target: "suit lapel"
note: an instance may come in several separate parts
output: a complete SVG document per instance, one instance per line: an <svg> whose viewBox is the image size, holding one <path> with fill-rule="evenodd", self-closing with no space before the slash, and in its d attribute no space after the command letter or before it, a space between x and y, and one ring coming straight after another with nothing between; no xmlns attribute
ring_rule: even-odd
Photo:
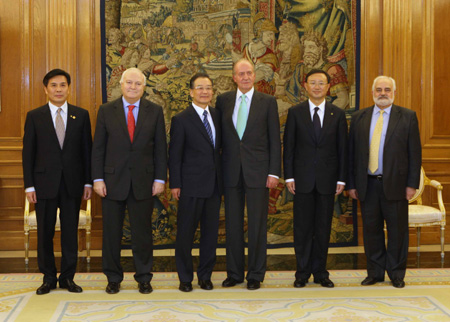
<svg viewBox="0 0 450 322"><path fill-rule="evenodd" d="M316 143L316 139L313 126L311 114L308 101L304 102L303 102L301 107L300 112L301 113L300 118L304 123L306 127L307 131L310 135L312 140Z"/></svg>
<svg viewBox="0 0 450 322"><path fill-rule="evenodd" d="M320 133L320 137L318 141L319 142L322 140L325 135L325 133L330 127L331 123L333 120L335 116L334 115L334 107L330 104L326 103L325 106L324 116L323 125Z"/></svg>
<svg viewBox="0 0 450 322"><path fill-rule="evenodd" d="M51 135L53 138L54 143L52 144L56 144L60 149L60 146L59 141L56 134L55 126L53 122L51 113L49 105L47 104L45 109L43 109L42 114L42 119L44 123L49 130L52 134Z"/></svg>
<svg viewBox="0 0 450 322"><path fill-rule="evenodd" d="M224 118L224 120L233 130L234 135L240 140L234 124L232 118L234 110L236 103L236 91L232 92L230 92L230 94L227 99L228 103L225 103L224 109L222 117Z"/></svg>
<svg viewBox="0 0 450 322"><path fill-rule="evenodd" d="M390 138L391 138L397 124L400 119L401 115L400 116L400 111L397 107L396 105L392 105L391 112L391 114L389 118L388 128L387 129L385 141L385 147Z"/></svg>
<svg viewBox="0 0 450 322"><path fill-rule="evenodd" d="M190 118L192 122L199 130L205 138L209 143L212 147L212 143L204 125L202 121L196 111L192 105L190 105L187 109L189 118Z"/></svg>
<svg viewBox="0 0 450 322"><path fill-rule="evenodd" d="M148 102L141 98L140 101L139 109L136 126L134 134L134 136L133 143L136 140L142 128L144 123L146 122L146 118L147 118L150 112L150 106ZM128 132L128 128L127 126L127 130Z"/></svg>
<svg viewBox="0 0 450 322"><path fill-rule="evenodd" d="M123 104L122 98L118 98L120 99L117 99L114 105L114 112L116 116L117 120L125 134L128 139L130 140L128 132Z"/></svg>
<svg viewBox="0 0 450 322"><path fill-rule="evenodd" d="M66 126L65 137L63 147L64 149L66 143L70 137L73 131L73 127L75 123L76 121L77 123L77 116L72 105L68 104L67 122Z"/></svg>
<svg viewBox="0 0 450 322"><path fill-rule="evenodd" d="M371 122L374 106L371 107L364 110L361 122L362 122L362 127L365 131L364 136L364 141L365 139L364 145L367 149L369 152L370 144L370 130Z"/></svg>
<svg viewBox="0 0 450 322"><path fill-rule="evenodd" d="M259 93L255 90L254 91L254 92L250 106L247 122L243 136L244 139L248 129L251 132L252 127L257 125L258 115L261 113L258 113L258 107L260 103L261 105L261 97Z"/></svg>
<svg viewBox="0 0 450 322"><path fill-rule="evenodd" d="M210 112L214 125L216 134L215 141L215 147L221 146L217 144L217 142L221 142L221 125L219 122L216 111L215 109L210 107Z"/></svg>

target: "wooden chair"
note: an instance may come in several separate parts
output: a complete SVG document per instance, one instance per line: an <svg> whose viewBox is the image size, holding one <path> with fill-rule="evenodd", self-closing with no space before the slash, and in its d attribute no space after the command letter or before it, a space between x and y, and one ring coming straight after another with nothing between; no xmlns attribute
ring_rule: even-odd
<svg viewBox="0 0 450 322"><path fill-rule="evenodd" d="M417 252L420 253L420 247L421 227L440 226L441 259L443 259L445 255L444 250L444 235L446 223L446 212L442 196L443 188L439 181L429 179L426 175L422 166L421 171L421 175L419 189L417 189L416 193L409 202L409 226L417 229ZM430 186L436 189L437 196L437 200L439 208L437 208L427 205L422 205L422 196L425 186Z"/></svg>
<svg viewBox="0 0 450 322"><path fill-rule="evenodd" d="M30 205L27 199L25 197L24 223L25 245L25 264L28 265L29 261L29 232L33 230L37 230L36 211L30 211ZM91 200L87 200L86 205L86 210L80 209L79 221L78 230L86 230L86 243L87 259L87 263L90 263L90 255L91 233ZM57 214L57 221L55 227L55 231L60 231L59 208Z"/></svg>
<svg viewBox="0 0 450 322"><path fill-rule="evenodd" d="M442 197L443 186L438 181L428 179L422 166L421 172L419 188L417 189L415 194L409 202L409 227L416 228L417 238L417 254L420 255L420 248L421 228L423 227L440 226L441 257L443 261L445 255L444 250L444 236L446 221L446 212ZM434 207L422 204L422 195L426 186L430 186L436 189L439 209ZM386 224L384 228L387 244Z"/></svg>

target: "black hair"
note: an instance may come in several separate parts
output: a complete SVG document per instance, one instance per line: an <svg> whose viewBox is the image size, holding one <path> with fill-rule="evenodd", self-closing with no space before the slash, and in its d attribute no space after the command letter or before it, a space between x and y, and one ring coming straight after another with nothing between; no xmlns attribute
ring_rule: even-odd
<svg viewBox="0 0 450 322"><path fill-rule="evenodd" d="M327 83L330 83L331 78L329 74L325 71L320 69L313 69L306 75L305 82L309 81L308 80L308 77L314 74L324 74L327 78Z"/></svg>
<svg viewBox="0 0 450 322"><path fill-rule="evenodd" d="M69 84L70 86L71 80L70 75L65 71L61 69L54 69L50 71L44 76L43 81L44 86L47 87L48 84L50 79L56 76L63 76L66 78L68 86Z"/></svg>
<svg viewBox="0 0 450 322"><path fill-rule="evenodd" d="M194 89L194 83L196 79L201 78L208 78L211 82L212 85L213 83L213 82L209 75L205 73L197 73L191 77L189 84L190 85L190 89Z"/></svg>

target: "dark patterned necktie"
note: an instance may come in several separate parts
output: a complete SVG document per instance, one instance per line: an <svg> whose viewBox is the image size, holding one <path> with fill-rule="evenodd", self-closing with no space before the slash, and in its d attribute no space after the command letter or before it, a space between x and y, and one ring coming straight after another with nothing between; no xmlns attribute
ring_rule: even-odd
<svg viewBox="0 0 450 322"><path fill-rule="evenodd" d="M61 148L62 150L63 146L65 135L65 129L64 122L61 115L62 108L58 108L56 117L55 122L55 128L57 136Z"/></svg>
<svg viewBox="0 0 450 322"><path fill-rule="evenodd" d="M207 118L208 112L205 110L203 113L203 123L210 139L211 142L214 146L213 133L212 135L212 130Z"/></svg>
<svg viewBox="0 0 450 322"><path fill-rule="evenodd" d="M319 139L320 135L321 127L320 119L318 113L319 107L315 107L314 109L315 111L313 117L313 122L314 130L316 138L317 139Z"/></svg>

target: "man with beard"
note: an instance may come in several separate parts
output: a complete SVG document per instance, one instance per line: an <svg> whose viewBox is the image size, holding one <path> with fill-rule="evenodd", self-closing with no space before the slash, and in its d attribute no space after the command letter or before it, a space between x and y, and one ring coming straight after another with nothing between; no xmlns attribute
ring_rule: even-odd
<svg viewBox="0 0 450 322"><path fill-rule="evenodd" d="M306 75L313 69L320 69L325 71L331 76L330 87L327 96L331 97L331 102L342 109L347 108L349 101L347 77L344 69L340 65L331 63L327 60L328 48L327 42L325 38L317 32L313 31L309 31L304 34L301 39L301 44L303 48L303 60L296 67L291 77L286 85L286 95L289 101L293 104L297 104L306 99L307 95L304 88Z"/></svg>
<svg viewBox="0 0 450 322"><path fill-rule="evenodd" d="M384 281L386 270L394 288L401 288L405 286L404 280L408 251L409 232L408 227L408 202L413 196L419 186L421 163L421 145L417 117L415 112L393 104L396 88L394 79L386 76L379 76L374 81L372 89L375 106L356 112L352 115L349 139L349 170L348 185L349 193L352 198L360 200L363 223L364 246L367 259L367 268L368 276L362 281L361 285L370 285ZM383 229L385 221L388 233L388 240L386 249Z"/></svg>

